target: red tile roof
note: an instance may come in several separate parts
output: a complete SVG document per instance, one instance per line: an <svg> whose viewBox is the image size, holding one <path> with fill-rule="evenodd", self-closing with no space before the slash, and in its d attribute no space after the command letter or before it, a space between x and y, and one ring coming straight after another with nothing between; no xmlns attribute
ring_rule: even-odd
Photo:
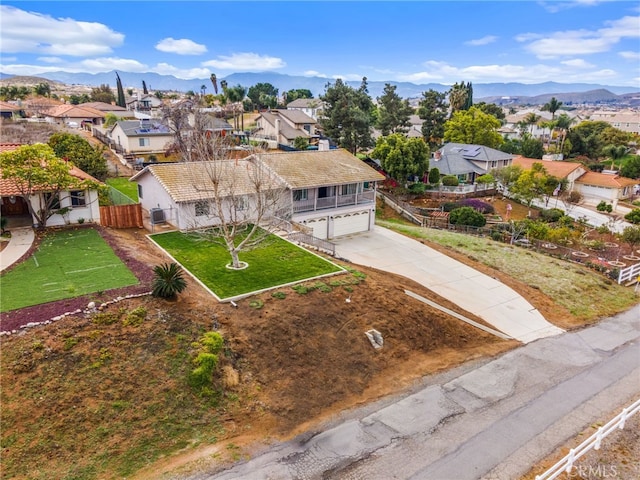
<svg viewBox="0 0 640 480"><path fill-rule="evenodd" d="M566 177L579 168L587 169L581 164L576 162L556 161L551 161L538 159L534 159L518 156L513 159L513 165L517 165L526 170L531 169L534 163L538 163L542 164L547 172L547 174L561 179Z"/></svg>
<svg viewBox="0 0 640 480"><path fill-rule="evenodd" d="M612 174L606 174L595 172L588 172L576 179L576 183L612 188L621 188L638 184L638 180L631 179Z"/></svg>

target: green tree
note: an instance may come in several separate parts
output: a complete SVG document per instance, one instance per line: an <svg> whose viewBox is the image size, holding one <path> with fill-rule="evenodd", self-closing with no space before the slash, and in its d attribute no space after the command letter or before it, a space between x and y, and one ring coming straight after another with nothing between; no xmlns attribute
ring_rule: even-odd
<svg viewBox="0 0 640 480"><path fill-rule="evenodd" d="M603 145L620 145L627 146L629 142L633 141L633 134L629 132L626 132L612 126L608 126L599 133L599 137Z"/></svg>
<svg viewBox="0 0 640 480"><path fill-rule="evenodd" d="M422 129L422 134L425 140L432 150L442 144L442 140L444 136L444 127L447 117L446 94L432 89L422 93L417 112L419 118L423 120Z"/></svg>
<svg viewBox="0 0 640 480"><path fill-rule="evenodd" d="M620 235L621 240L626 243L630 246L632 250L635 250L637 245L640 245L640 226L632 226L630 227L626 227Z"/></svg>
<svg viewBox="0 0 640 480"><path fill-rule="evenodd" d="M105 119L103 125L105 127L109 127L113 125L118 122L118 118L113 112L109 112L105 114Z"/></svg>
<svg viewBox="0 0 640 480"><path fill-rule="evenodd" d="M492 170L491 173L497 181L501 183L501 185L507 189L510 189L512 185L516 182L522 173L522 168L517 165L510 165L502 168Z"/></svg>
<svg viewBox="0 0 640 480"><path fill-rule="evenodd" d="M90 96L91 101L96 102L101 102L109 104L115 103L116 99L115 95L111 89L108 84L102 84L98 87L92 89Z"/></svg>
<svg viewBox="0 0 640 480"><path fill-rule="evenodd" d="M610 126L607 122L601 121L584 121L569 130L567 137L570 141L573 147L571 153L573 155L583 155L588 157L593 160L598 159L601 155L601 149L605 144L601 137L601 133Z"/></svg>
<svg viewBox="0 0 640 480"><path fill-rule="evenodd" d="M497 131L501 125L499 120L494 117L483 112L475 107L472 107L468 110L462 110L454 112L452 116L445 124L444 141L448 142L483 145L493 148L498 148L503 141L502 137Z"/></svg>
<svg viewBox="0 0 640 480"><path fill-rule="evenodd" d="M301 136L294 138L294 142L293 146L298 150L306 150L309 145L309 142L307 138Z"/></svg>
<svg viewBox="0 0 640 480"><path fill-rule="evenodd" d="M468 206L457 208L451 211L449 217L449 223L457 225L463 225L479 227L483 227L486 223L486 219L483 214L473 208Z"/></svg>
<svg viewBox="0 0 640 480"><path fill-rule="evenodd" d="M624 177L635 179L640 179L640 155L634 155L625 162L621 167L620 174Z"/></svg>
<svg viewBox="0 0 640 480"><path fill-rule="evenodd" d="M120 78L118 73L116 72L117 93L117 97L116 104L117 105L123 108L126 108L126 102L122 82Z"/></svg>
<svg viewBox="0 0 640 480"><path fill-rule="evenodd" d="M233 87L228 87L225 81L223 94L230 107L232 117L235 130L239 130L241 126L239 120L239 118L242 114L244 108L242 103L246 96L247 92L246 88L239 84Z"/></svg>
<svg viewBox="0 0 640 480"><path fill-rule="evenodd" d="M105 147L94 147L85 139L78 135L70 133L59 132L52 135L49 139L48 144L59 158L67 159L80 169L100 180L104 180L108 174L107 163L104 157Z"/></svg>
<svg viewBox="0 0 640 480"><path fill-rule="evenodd" d="M312 99L314 94L308 89L289 89L285 94L286 102L289 103L294 101L298 99Z"/></svg>
<svg viewBox="0 0 640 480"><path fill-rule="evenodd" d="M474 105L475 107L479 109L483 112L490 115L494 116L496 118L502 123L505 121L506 117L504 112L502 108L496 104L490 103L481 102Z"/></svg>
<svg viewBox="0 0 640 480"><path fill-rule="evenodd" d="M404 183L411 177L417 176L420 180L428 170L429 166L429 149L422 138L413 138L409 139L401 134L392 134L388 136L378 138L376 145L371 154L373 158L380 160L383 168L390 176L400 182Z"/></svg>
<svg viewBox="0 0 640 480"><path fill-rule="evenodd" d="M537 124L539 121L541 117L538 115L532 112L530 112L524 117L523 121L524 125L528 126L529 128L529 134L533 134L533 126Z"/></svg>
<svg viewBox="0 0 640 480"><path fill-rule="evenodd" d="M367 92L366 79L363 79L363 85L357 90L345 84L341 79L337 79L335 84L327 84L325 92L321 99L326 105L323 116L320 120L320 125L325 135L334 140L339 146L348 150L354 154L373 145L371 134L373 104Z"/></svg>
<svg viewBox="0 0 640 480"><path fill-rule="evenodd" d="M535 138L527 137L522 140L520 152L524 157L538 159L542 159L544 152L544 145L542 140Z"/></svg>
<svg viewBox="0 0 640 480"><path fill-rule="evenodd" d="M143 93L144 95L148 95L149 93L146 82L143 79L142 83L143 89Z"/></svg>
<svg viewBox="0 0 640 480"><path fill-rule="evenodd" d="M452 187L458 186L459 184L459 180L457 176L453 175L446 175L441 178L442 185Z"/></svg>
<svg viewBox="0 0 640 480"><path fill-rule="evenodd" d="M635 208L626 214L624 218L628 221L633 224L640 224L640 208Z"/></svg>
<svg viewBox="0 0 640 480"><path fill-rule="evenodd" d="M247 92L247 96L251 101L255 109L274 108L277 106L278 89L269 83L258 83L250 87Z"/></svg>
<svg viewBox="0 0 640 480"><path fill-rule="evenodd" d="M152 296L167 299L174 299L180 293L186 289L187 285L181 267L177 264L172 262L166 264L158 265L153 268L154 274L154 278L152 288Z"/></svg>
<svg viewBox="0 0 640 480"><path fill-rule="evenodd" d="M545 168L542 164L537 162L532 165L531 169L524 170L518 177L509 190L520 200L525 202L530 209L535 199L543 199L544 196L553 192L554 184L557 186L557 180L553 179L548 174Z"/></svg>
<svg viewBox="0 0 640 480"><path fill-rule="evenodd" d="M448 93L449 103L451 110L451 114L461 110L468 110L473 104L472 96L473 96L471 83L464 84L464 82L460 82L460 84L456 83L452 86Z"/></svg>
<svg viewBox="0 0 640 480"><path fill-rule="evenodd" d="M611 169L615 169L615 163L621 159L627 154L628 148L623 145L615 145L611 144L602 148L602 153L608 157L611 161Z"/></svg>
<svg viewBox="0 0 640 480"><path fill-rule="evenodd" d="M212 73L210 76L210 80L212 84L214 90L214 94L217 95L218 93L218 86L217 77L215 73Z"/></svg>
<svg viewBox="0 0 640 480"><path fill-rule="evenodd" d="M437 185L440 183L440 172L438 168L434 167L429 172L428 180L430 184Z"/></svg>
<svg viewBox="0 0 640 480"><path fill-rule="evenodd" d="M60 193L69 190L85 190L89 188L99 188L95 181L83 180L71 175L72 164L57 157L51 147L45 144L35 144L31 145L24 145L13 151L0 153L0 167L3 179L12 179L20 195L25 198L34 197L38 200L26 202L30 213L36 220L39 228L46 228L47 220L60 209ZM36 209L32 203L38 204Z"/></svg>
<svg viewBox="0 0 640 480"><path fill-rule="evenodd" d="M543 111L549 111L552 115L552 120L554 120L556 111L562 106L563 102L559 101L554 97L552 97L549 102L544 105L541 109Z"/></svg>
<svg viewBox="0 0 640 480"><path fill-rule="evenodd" d="M37 95L41 96L50 97L51 93L51 89L49 83L43 82L41 82L34 86L34 93Z"/></svg>
<svg viewBox="0 0 640 480"><path fill-rule="evenodd" d="M86 94L76 95L78 94L71 94L69 98L69 103L75 105L81 104L83 103L87 103L91 101L91 98Z"/></svg>
<svg viewBox="0 0 640 480"><path fill-rule="evenodd" d="M409 119L413 111L407 99L403 100L396 92L397 87L387 83L384 88L382 96L377 98L379 106L379 114L377 123L377 127L381 130L382 135L386 136L392 133L406 133L410 124Z"/></svg>

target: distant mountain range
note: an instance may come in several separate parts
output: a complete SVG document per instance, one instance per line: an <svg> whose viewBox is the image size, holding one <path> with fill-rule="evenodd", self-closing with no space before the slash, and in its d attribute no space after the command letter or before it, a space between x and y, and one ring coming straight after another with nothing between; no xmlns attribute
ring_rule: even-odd
<svg viewBox="0 0 640 480"><path fill-rule="evenodd" d="M631 97L640 99L640 89L632 87L614 86L578 83L567 84L552 82L534 84L512 83L473 83L474 101L485 101L495 103L539 104L547 102L552 96L565 103L585 103L586 98L591 103L612 103L623 102ZM230 87L239 84L248 88L258 83L270 83L282 93L291 89L309 89L316 97L324 93L327 83L334 83L336 80L318 77L295 76L269 72L258 73L235 73L218 79L218 86L223 79ZM169 90L183 92L189 91L200 92L203 84L206 88L206 92L213 93L213 87L209 78L185 80L169 75L161 75L154 73L142 73L118 72L125 88L142 88L143 79L150 90ZM42 78L70 85L82 85L96 86L107 84L116 87L116 71L96 74L59 72L51 72L31 78ZM422 93L431 89L442 92L449 90L450 86L436 83L420 84L402 82L368 81L369 94L374 98L381 96L386 83L397 86L396 92L403 98L421 98ZM348 81L347 84L356 88L360 86L360 81ZM0 73L0 79L10 82L11 76Z"/></svg>

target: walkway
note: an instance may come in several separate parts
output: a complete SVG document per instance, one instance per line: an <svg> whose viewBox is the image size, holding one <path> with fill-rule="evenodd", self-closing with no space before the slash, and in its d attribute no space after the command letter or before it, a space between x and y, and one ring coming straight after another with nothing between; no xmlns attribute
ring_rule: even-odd
<svg viewBox="0 0 640 480"><path fill-rule="evenodd" d="M0 253L0 271L3 271L19 260L31 247L35 239L33 228L29 227L22 227L20 228L12 228L11 231L12 236L6 247Z"/></svg>
<svg viewBox="0 0 640 480"><path fill-rule="evenodd" d="M537 339L560 334L563 330L551 324L527 301L515 291L497 280L447 256L419 242L387 229L377 226L371 232L335 239L337 256L355 263L402 275L415 281L477 316L504 333L524 343L528 343Z"/></svg>

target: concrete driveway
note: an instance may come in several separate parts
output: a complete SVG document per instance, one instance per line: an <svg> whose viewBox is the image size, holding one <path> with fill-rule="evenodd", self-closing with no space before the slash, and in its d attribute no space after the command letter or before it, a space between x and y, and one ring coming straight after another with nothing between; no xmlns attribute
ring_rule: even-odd
<svg viewBox="0 0 640 480"><path fill-rule="evenodd" d="M402 275L417 282L479 317L500 331L524 343L562 333L563 330L551 324L526 300L512 289L493 278L477 271L419 242L387 229L377 226L373 230L367 233L344 237L334 240L337 255L354 263Z"/></svg>

